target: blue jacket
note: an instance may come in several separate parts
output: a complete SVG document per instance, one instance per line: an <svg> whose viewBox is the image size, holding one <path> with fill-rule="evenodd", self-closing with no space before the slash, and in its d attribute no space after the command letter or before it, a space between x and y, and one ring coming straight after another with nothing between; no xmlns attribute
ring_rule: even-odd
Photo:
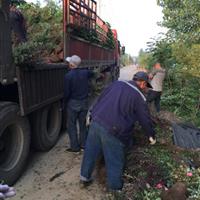
<svg viewBox="0 0 200 200"><path fill-rule="evenodd" d="M88 97L89 87L89 82L88 84L89 79L93 76L93 72L89 70L85 69L84 69L77 68L73 69L66 74L64 78L64 97L65 105L69 99L78 100L83 100L87 98Z"/></svg>
<svg viewBox="0 0 200 200"><path fill-rule="evenodd" d="M128 145L131 139L132 134L132 130L135 122L138 121L145 131L145 133L149 136L155 137L155 133L152 122L146 102L140 93L138 91L134 89L125 83L121 81L116 81L110 85L107 89L105 89L98 99L96 103L93 107L91 112L92 120L97 122L106 128L110 133L114 135L122 142L126 145ZM137 87L134 81L130 81L129 83L136 87Z"/></svg>

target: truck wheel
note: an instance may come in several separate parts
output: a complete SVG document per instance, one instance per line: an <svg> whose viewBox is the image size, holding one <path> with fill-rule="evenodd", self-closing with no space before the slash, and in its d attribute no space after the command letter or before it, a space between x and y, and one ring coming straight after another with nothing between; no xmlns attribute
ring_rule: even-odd
<svg viewBox="0 0 200 200"><path fill-rule="evenodd" d="M1 102L0 105L0 179L6 183L11 185L16 182L19 177L24 169L29 152L30 144L30 130L29 123L26 117L22 117L18 115L19 111L19 107L17 104L6 102Z"/></svg>
<svg viewBox="0 0 200 200"><path fill-rule="evenodd" d="M61 127L62 117L62 113L60 109L60 103L56 103L54 104L46 107L40 110L33 114L32 126L33 134L33 145L36 150L44 151L48 151L49 150L54 146L58 139Z"/></svg>

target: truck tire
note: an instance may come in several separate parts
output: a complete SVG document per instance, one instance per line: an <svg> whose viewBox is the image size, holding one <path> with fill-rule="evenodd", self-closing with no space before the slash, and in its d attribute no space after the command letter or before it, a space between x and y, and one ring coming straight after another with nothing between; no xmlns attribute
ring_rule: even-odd
<svg viewBox="0 0 200 200"><path fill-rule="evenodd" d="M10 185L14 184L19 177L23 171L26 163L29 152L30 144L30 129L29 122L26 117L22 117L18 114L19 112L19 107L17 104L6 102L0 102L0 180L4 181L5 183Z"/></svg>
<svg viewBox="0 0 200 200"><path fill-rule="evenodd" d="M56 143L59 136L60 131L62 122L62 113L60 108L60 103L56 103L37 111L33 114L32 119L32 128L33 146L36 150L43 151L47 151L51 149L55 144Z"/></svg>

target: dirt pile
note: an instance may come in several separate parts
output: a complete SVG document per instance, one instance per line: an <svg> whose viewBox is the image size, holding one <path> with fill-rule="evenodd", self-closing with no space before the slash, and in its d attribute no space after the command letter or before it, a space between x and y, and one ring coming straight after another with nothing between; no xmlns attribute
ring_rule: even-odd
<svg viewBox="0 0 200 200"><path fill-rule="evenodd" d="M188 198L186 197L187 189L186 184L181 182L177 182L177 183L173 185L170 189L166 191L162 191L161 195L161 199L164 200L176 200L174 199L181 200L185 200Z"/></svg>

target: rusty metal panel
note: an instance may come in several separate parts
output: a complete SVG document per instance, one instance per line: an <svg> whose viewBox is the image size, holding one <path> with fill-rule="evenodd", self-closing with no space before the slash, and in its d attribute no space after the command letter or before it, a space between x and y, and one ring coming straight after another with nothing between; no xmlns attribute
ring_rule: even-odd
<svg viewBox="0 0 200 200"><path fill-rule="evenodd" d="M91 45L91 50L92 48L91 53L91 57L95 59L96 60L103 60L103 52L102 54L103 50L102 47L97 46L93 45L92 47Z"/></svg>
<svg viewBox="0 0 200 200"><path fill-rule="evenodd" d="M69 56L75 55L79 55L80 56L82 60L89 60L90 54L90 43L80 38L79 40L74 38L75 37L71 37L70 40L70 47Z"/></svg>
<svg viewBox="0 0 200 200"><path fill-rule="evenodd" d="M18 85L19 97L21 112L22 115L25 115L44 106L56 101L62 98L63 97L64 81L64 75L66 74L67 70L66 66L62 67L64 66L59 67L59 65L55 67L46 68L42 68L28 69L17 68Z"/></svg>
<svg viewBox="0 0 200 200"><path fill-rule="evenodd" d="M11 35L10 23L9 14L9 7L10 1L8 0L1 0L0 3L0 82L3 84L8 84L13 82L14 80L15 72L15 68L12 63L12 54Z"/></svg>
<svg viewBox="0 0 200 200"><path fill-rule="evenodd" d="M83 39L76 37L75 38L74 36L70 38L70 43L69 47L70 51L69 56L71 56L75 54L79 56L80 56L83 61L87 60L88 62L90 59L90 63L96 62L97 61L99 62L104 61L102 62L107 61L107 63L111 63L109 62L115 59L115 53L114 55L115 50L114 49L112 50L105 48L102 47L102 46L91 43ZM90 65L89 62L88 64Z"/></svg>

